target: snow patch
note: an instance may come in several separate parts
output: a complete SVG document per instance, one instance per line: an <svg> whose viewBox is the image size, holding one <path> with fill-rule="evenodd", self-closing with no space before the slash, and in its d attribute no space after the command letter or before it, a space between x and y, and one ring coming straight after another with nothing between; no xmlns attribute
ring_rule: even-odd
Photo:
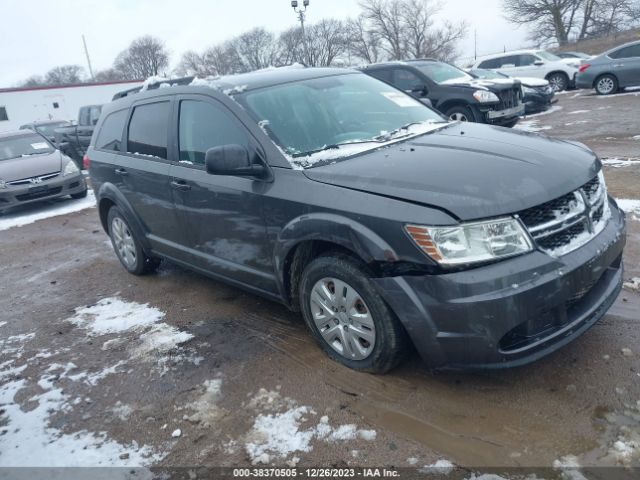
<svg viewBox="0 0 640 480"><path fill-rule="evenodd" d="M602 164L611 167L616 168L625 167L633 165L640 164L640 159L627 157L628 158L611 157L607 158L601 159Z"/></svg>
<svg viewBox="0 0 640 480"><path fill-rule="evenodd" d="M418 470L421 474L422 473L441 475L447 475L455 469L455 465L448 460L444 459L438 459L437 461L429 465L424 466Z"/></svg>
<svg viewBox="0 0 640 480"><path fill-rule="evenodd" d="M76 212L89 208L96 207L96 201L92 190L88 190L88 196L83 199L62 199L52 200L50 204L45 204L35 212L31 213L17 212L4 215L0 218L0 231L33 223L40 220Z"/></svg>
<svg viewBox="0 0 640 480"><path fill-rule="evenodd" d="M622 283L624 287L637 292L640 292L640 277L635 277L630 280L630 281Z"/></svg>
<svg viewBox="0 0 640 480"><path fill-rule="evenodd" d="M518 124L513 127L514 129L531 133L535 133L546 130L549 130L553 127L546 125L539 125L539 120L520 120Z"/></svg>
<svg viewBox="0 0 640 480"><path fill-rule="evenodd" d="M567 112L567 114L573 115L575 114L579 114L588 113L592 110L574 110L576 111Z"/></svg>
<svg viewBox="0 0 640 480"><path fill-rule="evenodd" d="M210 427L214 425L216 421L224 415L224 410L217 406L217 402L220 401L222 380L218 379L206 380L203 385L204 389L203 393L198 399L192 402L183 407L195 411L192 415L183 417L187 420L194 423L198 423L202 427Z"/></svg>
<svg viewBox="0 0 640 480"><path fill-rule="evenodd" d="M140 330L161 320L164 316L163 312L146 304L125 301L112 297L102 299L94 305L76 309L76 315L67 320L75 325L89 330L92 335L101 335L113 333L119 333L131 330Z"/></svg>

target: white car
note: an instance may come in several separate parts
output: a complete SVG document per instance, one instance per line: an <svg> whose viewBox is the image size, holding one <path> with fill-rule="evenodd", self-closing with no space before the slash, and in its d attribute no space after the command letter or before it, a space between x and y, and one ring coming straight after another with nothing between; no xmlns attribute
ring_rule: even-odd
<svg viewBox="0 0 640 480"><path fill-rule="evenodd" d="M512 77L533 77L547 80L556 93L564 90L575 85L575 79L578 69L574 62L567 63L567 59L563 59L543 50L520 50L487 56L477 59L471 68L476 69L488 69L498 71Z"/></svg>

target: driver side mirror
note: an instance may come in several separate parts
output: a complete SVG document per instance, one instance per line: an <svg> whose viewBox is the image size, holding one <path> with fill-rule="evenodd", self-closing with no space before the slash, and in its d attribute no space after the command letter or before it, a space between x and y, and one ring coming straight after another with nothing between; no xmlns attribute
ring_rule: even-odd
<svg viewBox="0 0 640 480"><path fill-rule="evenodd" d="M268 176L268 170L265 165L252 163L250 158L249 151L243 146L235 144L229 144L207 149L205 156L205 164L207 173L214 175L247 176L253 176L263 178Z"/></svg>
<svg viewBox="0 0 640 480"><path fill-rule="evenodd" d="M538 60L534 62L535 67L536 66L540 66L544 65L544 62L542 60Z"/></svg>
<svg viewBox="0 0 640 480"><path fill-rule="evenodd" d="M414 96L419 97L424 97L427 95L428 91L426 85L417 83L413 85L412 85L410 89L405 91L408 93Z"/></svg>

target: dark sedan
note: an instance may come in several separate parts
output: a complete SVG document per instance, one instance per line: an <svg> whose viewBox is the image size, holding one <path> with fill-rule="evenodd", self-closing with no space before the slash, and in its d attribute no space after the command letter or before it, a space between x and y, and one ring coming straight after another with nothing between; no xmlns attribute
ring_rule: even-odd
<svg viewBox="0 0 640 480"><path fill-rule="evenodd" d="M84 177L72 160L59 152L43 136L28 130L0 134L0 213L11 207L22 205L41 200L50 199L69 195L73 198L84 198L87 194L87 187Z"/></svg>

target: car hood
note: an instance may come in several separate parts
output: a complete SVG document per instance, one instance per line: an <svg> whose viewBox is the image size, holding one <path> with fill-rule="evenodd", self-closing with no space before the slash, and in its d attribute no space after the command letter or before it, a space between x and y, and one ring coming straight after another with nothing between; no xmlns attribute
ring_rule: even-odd
<svg viewBox="0 0 640 480"><path fill-rule="evenodd" d="M512 78L496 79L483 79L478 78L474 79L464 80L455 79L441 83L440 86L469 88L485 90L506 90L520 85L520 82L516 79Z"/></svg>
<svg viewBox="0 0 640 480"><path fill-rule="evenodd" d="M24 179L61 171L62 165L62 154L57 150L49 154L36 155L0 161L0 178L6 182Z"/></svg>
<svg viewBox="0 0 640 480"><path fill-rule="evenodd" d="M445 210L460 220L471 220L511 214L561 196L576 189L594 177L601 165L595 154L586 147L578 143L548 138L527 132L470 123L457 123L435 132L349 158L333 164L307 169L303 172L311 180L421 204Z"/></svg>
<svg viewBox="0 0 640 480"><path fill-rule="evenodd" d="M533 77L518 77L516 78L520 81L523 86L534 87L544 87L549 85L549 82L547 80Z"/></svg>

